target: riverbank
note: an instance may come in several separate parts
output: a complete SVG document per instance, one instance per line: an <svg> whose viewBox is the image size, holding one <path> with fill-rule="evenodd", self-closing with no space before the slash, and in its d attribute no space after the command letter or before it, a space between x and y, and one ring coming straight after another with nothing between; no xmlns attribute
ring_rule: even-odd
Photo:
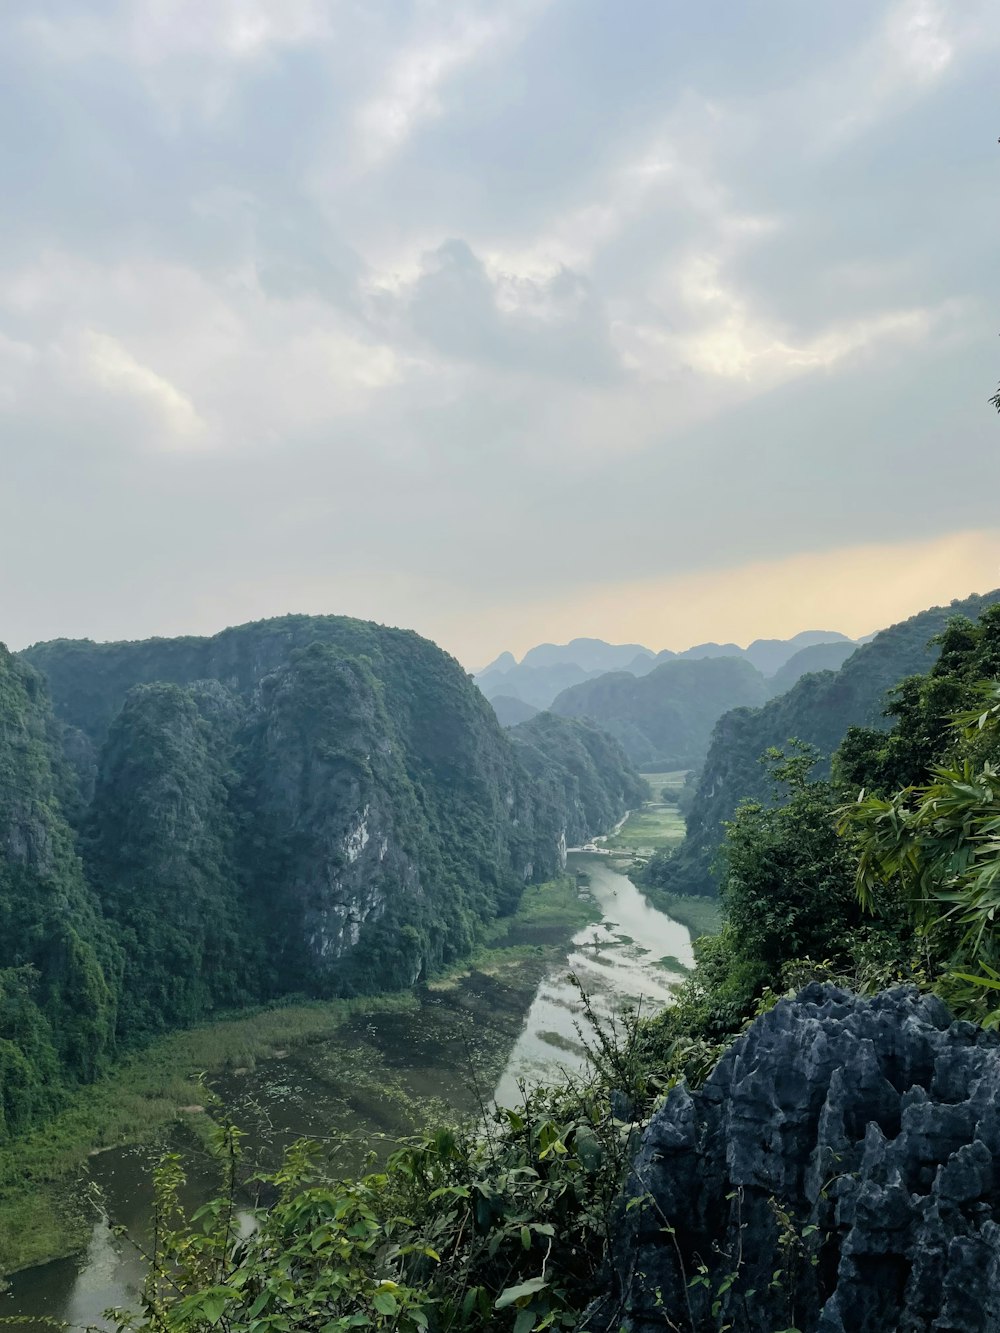
<svg viewBox="0 0 1000 1333"><path fill-rule="evenodd" d="M203 1137L212 1097L201 1076L238 1069L252 1069L259 1060L326 1038L360 1011L397 1012L417 1008L416 996L402 994L284 1006L223 1019L157 1039L122 1062L109 1077L80 1090L55 1118L0 1149L0 1275L79 1251L91 1236L92 1214L80 1186L89 1158L109 1148L155 1142L167 1127L181 1122L187 1134Z"/></svg>
<svg viewBox="0 0 1000 1333"><path fill-rule="evenodd" d="M644 885L637 876L635 881L640 890L656 909L668 915L688 928L693 938L720 933L724 920L724 911L721 901L717 896L712 898L674 894Z"/></svg>
<svg viewBox="0 0 1000 1333"><path fill-rule="evenodd" d="M693 938L718 933L722 926L724 914L720 899L673 894L642 884L641 873L647 859L655 852L677 848L685 836L685 822L677 803L686 775L683 771L644 774L652 793L651 799L639 809L631 812L623 823L610 836L595 840L610 852L613 866L627 874L655 908L688 928Z"/></svg>
<svg viewBox="0 0 1000 1333"><path fill-rule="evenodd" d="M88 1162L106 1149L162 1142L169 1133L196 1144L206 1136L216 1099L205 1080L235 1085L260 1064L333 1039L358 1024L397 1015L412 1022L423 1006L418 992L278 1006L230 1016L160 1038L124 1060L105 1080L80 1090L57 1117L0 1149L0 1275L80 1252L90 1240L94 1212L85 1190ZM497 1001L510 1011L508 1026L517 1027L540 977L579 927L596 919L594 903L581 895L572 876L527 888L515 916L491 924L474 954L429 983L427 991L455 990L475 972L492 978L504 991ZM351 1057L356 1073L364 1062L370 1099L403 1098L375 1053L368 1052L361 1033L350 1032ZM476 1062L487 1083L502 1057L484 1051ZM402 1106L399 1122L417 1118L409 1106Z"/></svg>
<svg viewBox="0 0 1000 1333"><path fill-rule="evenodd" d="M536 963L539 977L555 956L561 954L575 931L600 919L600 910L591 895L577 883L575 875L567 874L559 879L526 887L517 911L513 916L496 920L484 933L483 941L468 958L460 961L428 982L429 990L442 990L453 987L456 982L476 972L491 976L502 975L520 964Z"/></svg>

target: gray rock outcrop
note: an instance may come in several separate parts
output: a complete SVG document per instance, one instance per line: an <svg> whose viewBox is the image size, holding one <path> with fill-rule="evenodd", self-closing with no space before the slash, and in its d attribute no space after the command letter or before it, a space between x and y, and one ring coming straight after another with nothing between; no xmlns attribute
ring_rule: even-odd
<svg viewBox="0 0 1000 1333"><path fill-rule="evenodd" d="M592 1315L588 1328L648 1333L660 1329L822 1333L989 1333L1000 1328L1000 1038L967 1023L954 1022L940 1000L903 987L864 999L831 986L812 985L763 1016L725 1055L700 1091L677 1087L652 1119L638 1152L613 1261L615 1287Z"/></svg>

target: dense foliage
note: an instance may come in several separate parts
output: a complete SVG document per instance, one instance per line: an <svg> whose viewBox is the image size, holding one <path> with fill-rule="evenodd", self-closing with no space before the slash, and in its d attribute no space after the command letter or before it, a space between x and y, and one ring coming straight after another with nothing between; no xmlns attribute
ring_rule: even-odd
<svg viewBox="0 0 1000 1333"><path fill-rule="evenodd" d="M869 643L861 645L839 670L806 674L788 691L759 708L737 708L718 719L687 815L687 837L675 854L654 858L648 870L648 884L682 894L716 894L719 885L711 869L724 834L724 826L744 799L767 801L771 796L768 779L758 760L770 749L785 747L794 736L818 749L822 773L851 726L886 731L893 721L884 715L887 694L903 679L930 667L938 654L938 637L954 616L976 617L1000 600L999 591L925 611L878 634Z"/></svg>
<svg viewBox="0 0 1000 1333"><path fill-rule="evenodd" d="M671 771L700 765L705 757L713 727L720 716L729 709L760 704L769 696L765 679L750 662L733 656L668 661L638 678L626 672L609 673L566 690L552 703L552 711L563 716L588 717L619 740L632 761L651 770Z"/></svg>
<svg viewBox="0 0 1000 1333"><path fill-rule="evenodd" d="M459 664L418 635L338 617L293 617L232 629L217 636L120 644L62 641L37 646L18 658L0 649L0 1139L50 1112L73 1084L97 1077L118 1049L211 1013L289 994L348 995L405 986L474 948L484 925L515 907L525 883L557 873L564 844L610 827L641 796L642 786L618 746L592 728L554 718L514 742Z"/></svg>
<svg viewBox="0 0 1000 1333"><path fill-rule="evenodd" d="M59 736L46 703L43 684L36 673L0 648L0 1137L14 1134L55 1105L62 1087L96 1077L113 1053L117 994L123 954L101 914L74 849L72 833L60 813L59 795L68 782L54 745Z"/></svg>
<svg viewBox="0 0 1000 1333"><path fill-rule="evenodd" d="M156 1247L142 1311L121 1324L167 1333L261 1333L265 1330L430 1329L506 1328L514 1332L579 1326L589 1301L614 1278L604 1264L620 1217L615 1203L640 1129L664 1093L683 1077L692 1086L704 1078L725 1045L777 997L814 978L833 978L870 991L902 977L943 993L961 1014L999 1023L1000 962L994 920L1000 899L1000 692L995 654L1000 640L1000 609L974 623L956 619L943 635L933 671L903 683L893 697L894 732L856 730L833 765L832 776L815 776L818 755L801 742L768 756L765 778L781 790L776 799L743 803L730 821L722 869L727 925L719 936L699 942L697 966L673 1005L646 1023L628 1019L620 1031L593 1025L593 1073L581 1084L534 1090L517 1109L494 1111L476 1131L444 1129L396 1153L384 1168L356 1181L341 1181L322 1164L319 1144L298 1144L267 1187L275 1196L250 1237L238 1234L233 1222L243 1168L236 1131L222 1126L218 1139L227 1188L188 1223L178 1208L179 1164L169 1159L160 1171ZM905 787L873 796L856 783L885 781L891 772ZM665 1326L685 1327L683 1311L664 1310ZM942 718L937 709L944 701L957 705L957 718ZM785 1233L794 1240L794 1218L784 1213Z"/></svg>
<svg viewBox="0 0 1000 1333"><path fill-rule="evenodd" d="M876 987L901 977L936 986L952 1004L981 1019L989 1012L989 969L1000 972L993 920L1000 895L1000 713L996 692L1000 668L1000 606L991 606L977 622L955 616L937 639L938 657L930 672L903 680L892 693L892 730L853 728L834 757L830 779L811 776L818 754L799 743L786 757L772 752L763 772L783 788L771 801L742 803L729 823L720 868L727 923L720 937L700 943L701 962L680 1006L662 1019L667 1027L717 1037L740 1030L770 994L783 992L812 975L837 977L855 986Z"/></svg>
<svg viewBox="0 0 1000 1333"><path fill-rule="evenodd" d="M593 723L543 712L512 729L511 738L523 767L535 778L536 799L543 802L542 823L550 823L557 811L563 813L568 844L582 846L596 831L611 828L625 810L637 808L648 796L648 785L633 770L620 744Z"/></svg>

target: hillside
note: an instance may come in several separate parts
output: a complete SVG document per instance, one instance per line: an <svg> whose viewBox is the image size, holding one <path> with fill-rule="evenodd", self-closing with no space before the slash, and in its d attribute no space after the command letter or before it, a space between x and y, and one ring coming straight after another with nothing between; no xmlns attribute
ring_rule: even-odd
<svg viewBox="0 0 1000 1333"><path fill-rule="evenodd" d="M855 650L839 670L804 674L791 689L759 708L737 708L719 717L687 819L687 838L672 857L653 858L648 871L650 883L675 892L702 894L715 892L710 866L722 836L722 823L731 818L740 802L747 799L769 800L771 784L759 758L771 747L784 747L792 736L817 747L825 765L852 725L887 729L884 713L887 692L903 678L928 669L937 657L937 648L931 641L956 614L974 618L1000 599L1000 590L924 611L881 632Z"/></svg>
<svg viewBox="0 0 1000 1333"><path fill-rule="evenodd" d="M551 707L558 715L589 718L619 740L630 760L640 766L670 770L698 767L705 758L714 722L730 708L763 703L769 695L764 678L750 663L740 658L713 658L667 661L639 679L627 673L610 673L562 692Z"/></svg>
<svg viewBox="0 0 1000 1333"><path fill-rule="evenodd" d="M88 885L60 804L72 781L59 756L59 729L52 716L41 677L0 645L0 1141L54 1108L61 1086L91 1080L104 1070L115 1047L118 978L123 964L122 951L101 916L99 903Z"/></svg>
<svg viewBox="0 0 1000 1333"><path fill-rule="evenodd" d="M502 726L506 728L513 727L537 715L540 710L532 705L514 697L501 695L497 695L489 700Z"/></svg>
<svg viewBox="0 0 1000 1333"><path fill-rule="evenodd" d="M566 845L613 825L642 786L618 746L592 728L554 720L513 741L459 663L416 634L338 617L289 617L230 629L214 637L108 644L62 640L35 646L20 657L0 653L0 1120L0 1137L46 1112L71 1082L93 1078L117 1046L217 1011L293 993L327 996L404 987L471 949L482 924L515 908L525 883L558 873Z"/></svg>
<svg viewBox="0 0 1000 1333"><path fill-rule="evenodd" d="M549 708L562 691L605 674L626 672L637 677L647 675L664 663L675 660L697 660L728 657L745 659L765 676L771 676L805 648L832 643L856 646L839 632L808 630L787 639L756 639L745 649L734 643L703 642L680 652L667 649L656 652L637 644L614 645L598 639L577 638L564 645L542 644L528 651L519 664L511 652L505 652L476 675L476 682L487 698L519 699L540 710Z"/></svg>
<svg viewBox="0 0 1000 1333"><path fill-rule="evenodd" d="M838 670L859 646L853 641L844 639L837 641L818 643L800 649L768 678L768 684L772 697L785 693L804 675L813 672L828 670Z"/></svg>
<svg viewBox="0 0 1000 1333"><path fill-rule="evenodd" d="M538 813L544 825L558 818L565 821L565 835L569 845L581 846L598 832L612 828L624 810L638 807L649 797L647 783L636 775L621 745L606 732L589 722L543 712L514 728L510 733L520 762L535 780L536 799L544 803Z"/></svg>

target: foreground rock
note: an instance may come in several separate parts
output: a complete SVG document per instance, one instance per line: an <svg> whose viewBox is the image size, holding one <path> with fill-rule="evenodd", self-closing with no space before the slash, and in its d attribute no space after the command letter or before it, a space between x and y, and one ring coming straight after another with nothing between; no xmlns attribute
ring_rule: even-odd
<svg viewBox="0 0 1000 1333"><path fill-rule="evenodd" d="M865 1000L830 986L813 985L758 1020L723 1058L701 1091L674 1090L645 1133L614 1258L616 1288L589 1321L592 1329L647 1331L663 1329L823 1333L1000 1331L1000 1039L969 1024L952 1022L942 1002L902 987Z"/></svg>

